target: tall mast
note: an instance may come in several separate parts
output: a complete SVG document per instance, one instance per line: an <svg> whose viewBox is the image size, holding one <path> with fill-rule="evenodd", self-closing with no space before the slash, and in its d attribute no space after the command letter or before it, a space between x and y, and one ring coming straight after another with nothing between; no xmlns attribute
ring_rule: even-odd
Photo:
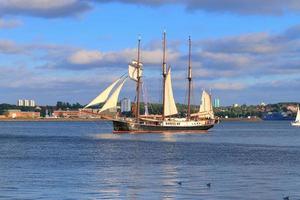
<svg viewBox="0 0 300 200"><path fill-rule="evenodd" d="M163 91L162 100L163 104L162 111L162 118L164 121L165 117L165 90L166 74L166 31L164 31L163 34L163 60L162 67L163 83Z"/></svg>
<svg viewBox="0 0 300 200"><path fill-rule="evenodd" d="M137 72L137 77L136 94L136 111L135 115L136 117L136 121L139 122L139 118L140 112L139 113L140 107L140 84L141 80L139 79L141 79L140 74L140 45L141 39L139 35L138 42L138 47L137 64L137 68L136 66Z"/></svg>
<svg viewBox="0 0 300 200"><path fill-rule="evenodd" d="M191 117L191 111L190 107L191 95L191 87L192 77L191 62L191 38L189 35L189 51L188 66L188 78L187 76L188 82L188 105L187 116L187 120L189 121Z"/></svg>

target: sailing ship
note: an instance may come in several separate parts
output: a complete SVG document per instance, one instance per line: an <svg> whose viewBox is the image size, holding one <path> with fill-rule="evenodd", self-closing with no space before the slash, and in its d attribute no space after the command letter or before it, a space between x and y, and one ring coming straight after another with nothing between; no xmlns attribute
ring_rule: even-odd
<svg viewBox="0 0 300 200"><path fill-rule="evenodd" d="M128 76L122 76L116 80L85 107L86 108L104 103L103 107L97 112L105 118L113 122L113 129L115 133L126 132L161 132L170 131L174 132L181 131L200 131L207 130L213 127L215 123L215 119L212 106L211 94L203 90L202 95L202 102L198 111L199 112L191 113L191 101L192 79L191 52L191 39L189 36L189 52L187 72L188 88L188 97L187 112L185 117L178 117L178 112L173 94L171 72L171 66L167 68L166 55L166 34L164 31L163 36L162 83L162 115L144 115L140 114L141 94L143 67L140 56L141 49L140 51L141 38L138 39L137 58L130 63L128 67ZM123 86L128 79L130 79L136 82L136 97L134 113L134 117L124 117L116 115L112 117L105 116L103 113L109 109L117 107L118 97Z"/></svg>
<svg viewBox="0 0 300 200"><path fill-rule="evenodd" d="M300 112L299 107L298 105L296 118L294 122L291 122L291 125L294 126L300 126Z"/></svg>

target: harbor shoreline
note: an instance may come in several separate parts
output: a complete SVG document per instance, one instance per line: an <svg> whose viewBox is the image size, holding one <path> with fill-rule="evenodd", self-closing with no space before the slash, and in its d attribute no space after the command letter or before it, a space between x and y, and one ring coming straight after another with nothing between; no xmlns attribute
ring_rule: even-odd
<svg viewBox="0 0 300 200"><path fill-rule="evenodd" d="M102 121L107 121L106 119L96 118L87 118L89 119L81 118L35 118L31 119L26 118L22 118L14 119L7 118L3 119L0 119L0 122L85 122Z"/></svg>
<svg viewBox="0 0 300 200"><path fill-rule="evenodd" d="M98 118L14 118L16 119L8 118L0 118L0 122L84 122L103 121L107 121L106 119ZM264 121L260 118L220 118L220 122L259 122Z"/></svg>
<svg viewBox="0 0 300 200"><path fill-rule="evenodd" d="M220 122L224 122L222 121L227 122L262 122L263 120L261 118L257 117L255 118L220 118Z"/></svg>

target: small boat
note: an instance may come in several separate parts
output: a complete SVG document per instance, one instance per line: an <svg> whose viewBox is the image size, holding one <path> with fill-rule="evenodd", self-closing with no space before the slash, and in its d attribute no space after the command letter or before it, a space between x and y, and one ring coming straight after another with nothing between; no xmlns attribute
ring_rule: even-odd
<svg viewBox="0 0 300 200"><path fill-rule="evenodd" d="M299 126L300 128L300 116L299 105L297 109L297 114L296 118L294 122L291 122L291 125L294 126Z"/></svg>

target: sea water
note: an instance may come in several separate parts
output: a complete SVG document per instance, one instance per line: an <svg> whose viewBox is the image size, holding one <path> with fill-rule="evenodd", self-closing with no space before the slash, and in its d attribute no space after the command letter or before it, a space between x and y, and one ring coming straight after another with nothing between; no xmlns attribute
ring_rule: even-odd
<svg viewBox="0 0 300 200"><path fill-rule="evenodd" d="M225 122L218 125L206 133L197 134L193 133L163 134L111 134L112 126L110 122L103 121L99 122L0 122L0 199L214 199L262 199L267 200L281 199L287 195L291 199L300 199L300 128L291 127L289 123L284 121L268 122Z"/></svg>

